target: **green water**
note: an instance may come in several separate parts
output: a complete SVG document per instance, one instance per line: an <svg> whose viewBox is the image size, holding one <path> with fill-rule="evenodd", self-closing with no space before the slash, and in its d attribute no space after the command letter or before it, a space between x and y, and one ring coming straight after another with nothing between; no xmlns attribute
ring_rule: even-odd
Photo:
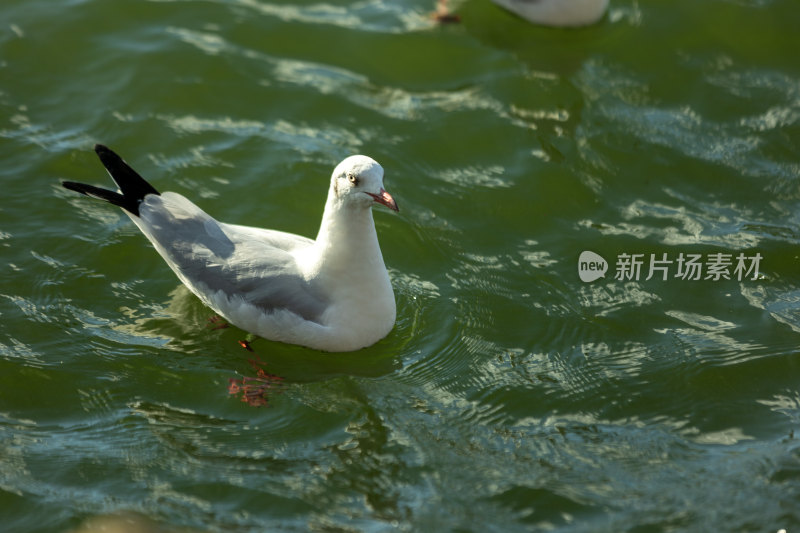
<svg viewBox="0 0 800 533"><path fill-rule="evenodd" d="M463 23L438 28L428 19L432 0L350 2L5 0L0 7L0 244L3 256L0 290L0 530L12 532L63 532L118 513L164 527L205 531L659 531L792 532L800 529L800 33L800 4L795 0L612 0L609 14L595 27L571 31L533 27L482 0L452 1ZM116 209L61 189L60 179L110 184L91 148L95 141L112 146L159 189L183 193L220 220L315 235L332 167L347 154L365 153L380 161L401 213L375 212L376 224L398 302L398 323L388 338L355 354L333 355L256 339L249 353L237 343L247 335L237 328L216 329L209 310L185 290L129 220ZM267 407L253 407L228 390L231 379L256 378L259 368L284 378L267 382ZM708 268L716 253L732 260L725 280L676 278L680 254ZM578 256L591 250L609 262L605 278L583 283L578 275ZM627 255L644 254L641 275L616 279L617 261ZM736 278L737 255L749 260L760 254L759 272ZM670 270L648 278L651 254Z"/></svg>

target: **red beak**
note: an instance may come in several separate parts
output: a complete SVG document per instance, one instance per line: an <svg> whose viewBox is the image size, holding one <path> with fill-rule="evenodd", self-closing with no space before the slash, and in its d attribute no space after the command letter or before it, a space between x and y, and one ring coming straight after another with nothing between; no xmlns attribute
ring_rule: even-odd
<svg viewBox="0 0 800 533"><path fill-rule="evenodd" d="M393 198L388 192L381 188L378 195L367 192L376 202L381 204L385 206L394 211L399 211L397 204Z"/></svg>

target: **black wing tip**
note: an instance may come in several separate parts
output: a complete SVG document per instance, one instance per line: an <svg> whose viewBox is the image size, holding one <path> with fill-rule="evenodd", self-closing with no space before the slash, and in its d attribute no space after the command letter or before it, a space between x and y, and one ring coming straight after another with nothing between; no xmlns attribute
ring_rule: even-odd
<svg viewBox="0 0 800 533"><path fill-rule="evenodd" d="M132 202L121 194L110 190L83 183L68 181L62 181L62 186L67 189L87 196L100 199L122 208L139 217L138 202Z"/></svg>
<svg viewBox="0 0 800 533"><path fill-rule="evenodd" d="M93 148L96 154L100 155L103 154L110 153L114 153L109 147L105 145L100 143L96 143Z"/></svg>
<svg viewBox="0 0 800 533"><path fill-rule="evenodd" d="M78 183L79 182L66 181L62 181L61 184L66 189L81 193L83 193L83 191L81 187L82 184Z"/></svg>
<svg viewBox="0 0 800 533"><path fill-rule="evenodd" d="M63 181L62 186L66 189L103 200L120 207L139 217L139 205L148 194L161 194L137 173L116 153L105 145L98 143L94 145L94 150L108 172L119 188L120 192L113 191L78 182L68 181Z"/></svg>
<svg viewBox="0 0 800 533"><path fill-rule="evenodd" d="M159 191L143 178L132 168L115 152L105 145L98 143L94 145L94 150L102 163L122 192L127 197L131 197L140 201L148 194L160 195Z"/></svg>
<svg viewBox="0 0 800 533"><path fill-rule="evenodd" d="M94 150L97 155L105 167L110 171L114 169L114 167L127 167L127 165L118 154L105 145L98 143L94 145ZM130 171L136 173L131 168ZM112 178L114 177L112 172Z"/></svg>
<svg viewBox="0 0 800 533"><path fill-rule="evenodd" d="M61 185L65 188L72 191L89 196L91 196L99 190L106 191L110 193L114 193L111 191L90 185L78 182L68 181L62 181Z"/></svg>

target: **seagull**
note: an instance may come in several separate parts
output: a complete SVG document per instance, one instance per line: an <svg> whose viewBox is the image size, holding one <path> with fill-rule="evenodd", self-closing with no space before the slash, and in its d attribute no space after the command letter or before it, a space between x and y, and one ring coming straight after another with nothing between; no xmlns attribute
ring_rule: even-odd
<svg viewBox="0 0 800 533"><path fill-rule="evenodd" d="M551 26L582 26L595 23L602 17L608 5L609 0L491 0L496 4L533 23Z"/></svg>
<svg viewBox="0 0 800 533"><path fill-rule="evenodd" d="M100 199L122 208L148 239L181 281L205 304L233 325L263 338L330 352L354 351L373 344L387 335L395 324L396 306L392 287L379 245L371 208L376 203L398 212L397 203L383 187L384 169L371 158L361 155L349 156L334 168L319 231L315 240L286 232L218 222L185 197L175 192L160 193L108 147L98 144L93 148L117 186L116 191L70 181L61 183L65 188Z"/></svg>

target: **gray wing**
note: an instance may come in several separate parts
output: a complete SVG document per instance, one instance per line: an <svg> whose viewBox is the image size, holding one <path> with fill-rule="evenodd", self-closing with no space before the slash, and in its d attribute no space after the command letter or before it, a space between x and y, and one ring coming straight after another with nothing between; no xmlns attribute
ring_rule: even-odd
<svg viewBox="0 0 800 533"><path fill-rule="evenodd" d="M185 198L175 193L164 193L160 196L149 195L140 208L140 220L133 219L154 244L173 270L203 293L221 291L230 296L237 296L267 312L279 309L286 309L309 321L319 322L328 302L324 293L312 283L304 279L290 250L308 246L314 241L305 238L280 232L219 223Z"/></svg>

